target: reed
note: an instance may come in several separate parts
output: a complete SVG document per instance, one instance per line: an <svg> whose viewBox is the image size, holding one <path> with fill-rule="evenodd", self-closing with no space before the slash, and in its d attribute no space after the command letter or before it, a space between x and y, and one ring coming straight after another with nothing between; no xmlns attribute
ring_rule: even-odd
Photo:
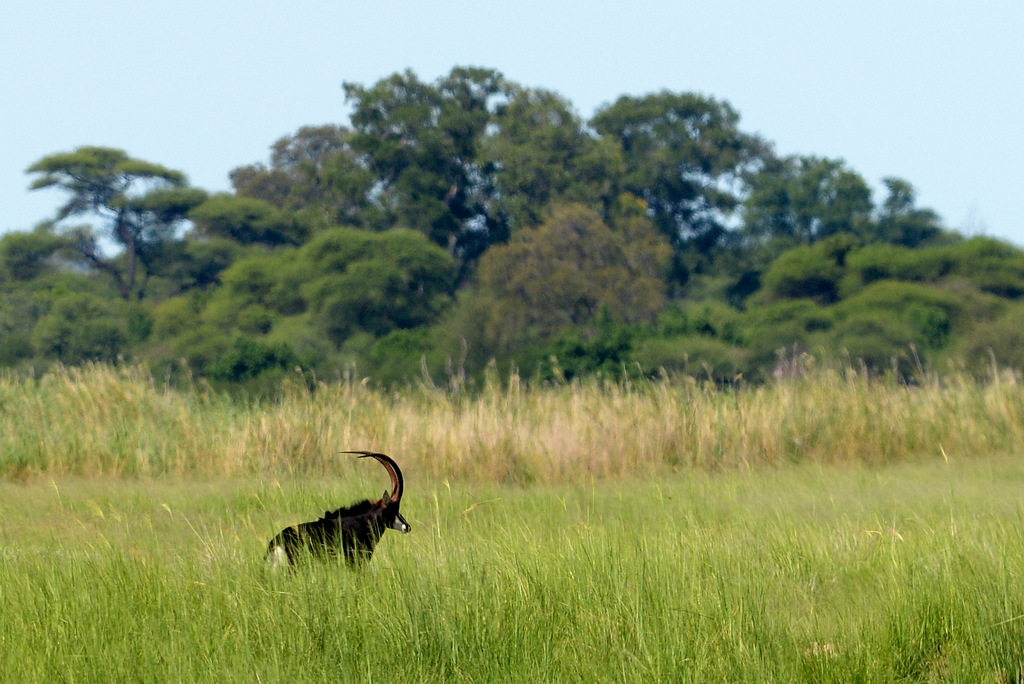
<svg viewBox="0 0 1024 684"><path fill-rule="evenodd" d="M879 464L918 458L997 454L1024 451L1024 385L1008 371L981 383L963 374L927 377L914 386L866 376L851 369L818 368L799 378L768 385L722 389L688 379L616 384L598 381L530 387L514 375L505 382L492 381L475 393L454 394L422 387L389 393L354 381L321 382L311 389L298 382L289 384L275 400L239 400L197 384L181 390L161 386L141 368L94 365L81 368L60 368L35 380L0 375L0 475L15 479L60 474L91 476L233 476L336 473L340 448L374 449L397 455L412 476L436 480L515 483L560 482L656 474L685 466L705 469L750 468L802 462Z"/></svg>

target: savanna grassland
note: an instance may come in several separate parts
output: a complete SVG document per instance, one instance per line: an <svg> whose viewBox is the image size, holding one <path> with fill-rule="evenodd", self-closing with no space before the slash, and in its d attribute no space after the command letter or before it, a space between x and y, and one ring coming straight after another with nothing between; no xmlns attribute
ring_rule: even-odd
<svg viewBox="0 0 1024 684"><path fill-rule="evenodd" d="M723 390L688 382L530 387L512 378L459 396L423 388L388 394L349 381L291 388L275 401L245 401L203 389L169 390L138 369L95 366L49 373L36 380L0 378L0 670L7 681L573 681L808 681L1021 681L1024 662L1024 387L1009 373L979 383L957 376L901 384L824 368L785 383ZM386 534L370 566L356 572L326 562L275 576L260 561L266 542L280 528L357 498L380 495L387 481L380 469L335 453L342 448L377 448L396 456L406 473L403 513L414 529L410 535Z"/></svg>

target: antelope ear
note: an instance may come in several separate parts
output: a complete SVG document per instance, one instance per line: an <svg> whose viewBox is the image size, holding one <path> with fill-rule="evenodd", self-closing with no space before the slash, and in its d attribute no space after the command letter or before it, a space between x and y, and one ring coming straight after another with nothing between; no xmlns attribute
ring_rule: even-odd
<svg viewBox="0 0 1024 684"><path fill-rule="evenodd" d="M388 504L391 500L391 496L390 493L385 490L385 491L381 499L381 500L384 504Z"/></svg>

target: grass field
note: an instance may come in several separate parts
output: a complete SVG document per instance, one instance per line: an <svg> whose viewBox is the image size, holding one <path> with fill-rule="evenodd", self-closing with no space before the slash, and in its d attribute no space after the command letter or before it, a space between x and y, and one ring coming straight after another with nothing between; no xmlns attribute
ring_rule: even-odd
<svg viewBox="0 0 1024 684"><path fill-rule="evenodd" d="M239 401L203 390L176 391L161 387L138 369L91 368L55 372L36 380L0 379L0 681L677 682L1023 682L1024 668L1024 386L1006 373L979 384L956 375L911 386L825 369L793 382L724 391L690 382L526 388L514 378L463 396L420 389L388 395L349 381L294 389L273 401ZM326 562L276 576L261 561L267 540L281 528L384 490L387 477L375 464L336 455L340 448L377 448L393 454L407 471L402 513L414 528L410 535L386 534L370 565L358 572Z"/></svg>
<svg viewBox="0 0 1024 684"><path fill-rule="evenodd" d="M278 681L527 682L720 681L757 682L1020 681L1024 656L1024 460L1015 457L867 466L808 465L712 474L690 469L665 478L526 487L408 483L404 512L414 529L410 535L387 534L370 566L358 572L330 564L311 565L292 575L273 576L259 561L266 542L280 527L381 487L376 472L353 465L345 480L134 481L72 478L0 485L0 671L5 681Z"/></svg>

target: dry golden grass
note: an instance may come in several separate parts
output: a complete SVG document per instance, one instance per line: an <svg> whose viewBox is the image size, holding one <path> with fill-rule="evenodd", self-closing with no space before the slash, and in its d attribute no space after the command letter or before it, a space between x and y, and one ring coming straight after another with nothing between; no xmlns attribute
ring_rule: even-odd
<svg viewBox="0 0 1024 684"><path fill-rule="evenodd" d="M297 382L274 401L244 402L197 386L185 391L163 388L141 368L98 366L55 370L36 380L0 376L0 475L13 478L52 474L135 476L222 476L290 473L312 474L336 472L340 449L378 449L395 455L411 473L439 481L454 479L479 482L550 482L651 473L682 466L710 468L754 467L801 461L879 463L927 456L992 454L1024 451L1024 385L1009 372L981 384L964 375L928 378L914 387L869 377L847 369L816 369L802 377L770 385L723 390L686 380L617 384L595 382L531 388L514 376L504 383L493 381L476 393L453 394L422 388L387 393L356 382L321 383L311 391Z"/></svg>

